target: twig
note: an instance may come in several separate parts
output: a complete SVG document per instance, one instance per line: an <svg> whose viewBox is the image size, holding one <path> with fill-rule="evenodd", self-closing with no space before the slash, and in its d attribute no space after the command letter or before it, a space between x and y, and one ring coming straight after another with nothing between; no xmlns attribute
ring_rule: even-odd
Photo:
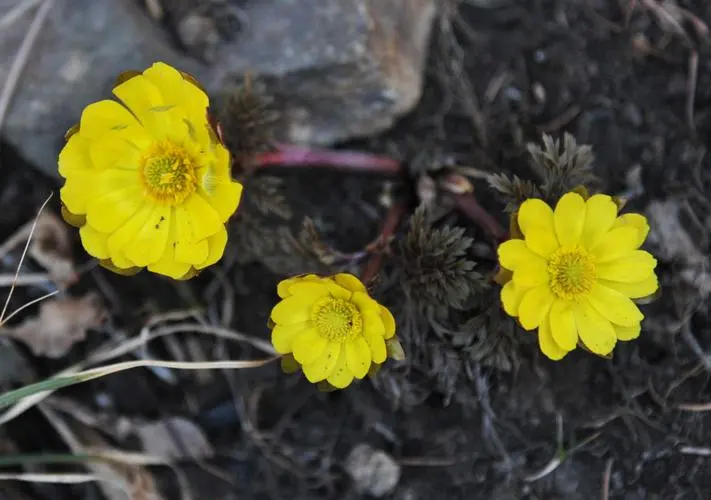
<svg viewBox="0 0 711 500"><path fill-rule="evenodd" d="M698 76L698 69L699 59L697 50L693 50L689 57L689 71L687 83L686 104L685 110L686 112L686 119L690 130L695 133L696 131L694 116L694 110L696 91Z"/></svg>
<svg viewBox="0 0 711 500"><path fill-rule="evenodd" d="M603 475L602 490L601 496L601 500L609 500L610 479L611 477L612 467L614 462L614 458L609 458L606 463Z"/></svg>
<svg viewBox="0 0 711 500"><path fill-rule="evenodd" d="M676 408L683 411L700 412L711 411L711 402L707 403L680 403L676 405Z"/></svg>
<svg viewBox="0 0 711 500"><path fill-rule="evenodd" d="M254 168L260 168L270 166L299 167L309 167L320 166L340 170L350 170L364 172L376 172L396 174L402 172L402 167L398 161L388 157L353 151L343 151L322 149L320 150L291 145L280 144L276 152L263 153L256 156L253 161Z"/></svg>
<svg viewBox="0 0 711 500"><path fill-rule="evenodd" d="M52 281L52 277L46 273L29 273L19 276L4 274L0 275L0 287L15 286L29 286Z"/></svg>
<svg viewBox="0 0 711 500"><path fill-rule="evenodd" d="M682 446L679 451L683 454L694 455L698 456L711 457L711 448L706 447Z"/></svg>
<svg viewBox="0 0 711 500"><path fill-rule="evenodd" d="M365 265L361 277L363 282L367 284L370 281L375 278L382 265L382 246L387 244L388 240L395 232L405 212L405 203L397 203L391 207L384 221L382 229L375 243L368 246L374 250L370 258ZM374 249L378 246L381 246L381 251Z"/></svg>
<svg viewBox="0 0 711 500"><path fill-rule="evenodd" d="M11 66L6 80L0 96L0 130L1 130L11 100L22 72L28 60L32 49L35 43L42 26L53 4L53 0L45 0L38 10L19 49Z"/></svg>
<svg viewBox="0 0 711 500"><path fill-rule="evenodd" d="M554 118L550 121L537 127L542 132L549 133L557 131L568 124L580 114L581 108L578 104L574 104L569 107L561 114Z"/></svg>
<svg viewBox="0 0 711 500"><path fill-rule="evenodd" d="M507 237L507 232L492 215L487 212L478 202L473 193L458 194L454 196L456 207L465 215L480 227L498 243L504 241Z"/></svg>
<svg viewBox="0 0 711 500"><path fill-rule="evenodd" d="M707 372L711 373L711 356L704 351L701 347L691 331L688 321L684 321L680 328L681 333L683 338L687 344L698 357Z"/></svg>

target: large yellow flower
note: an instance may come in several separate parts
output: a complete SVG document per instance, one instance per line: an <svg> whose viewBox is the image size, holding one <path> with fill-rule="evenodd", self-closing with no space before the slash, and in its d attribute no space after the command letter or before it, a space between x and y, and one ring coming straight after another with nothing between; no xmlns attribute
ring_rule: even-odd
<svg viewBox="0 0 711 500"><path fill-rule="evenodd" d="M543 353L552 359L559 360L576 347L579 341L592 352L601 355L609 355L618 341L631 340L639 336L642 314L631 299L651 296L659 288L655 273L656 261L648 252L639 249L650 230L646 219L637 213L618 216L618 208L610 196L598 194L586 200L578 193L567 193L559 201L554 211L541 199L528 199L519 208L517 222L525 239L512 239L502 244L498 251L501 267L513 272L513 278L502 288L501 297L505 311L518 320L525 330L539 329L539 344Z"/></svg>
<svg viewBox="0 0 711 500"><path fill-rule="evenodd" d="M137 73L115 87L112 92L127 106L111 100L102 100L84 108L79 125L70 131L68 141L59 156L59 173L67 180L60 191L66 221L80 227L81 240L87 252L115 271L128 273L147 267L150 271L177 279L188 277L221 259L227 240L226 221L235 211L240 201L242 186L230 178L230 155L207 120L208 97L190 77L163 63L157 63L142 73Z"/></svg>
<svg viewBox="0 0 711 500"><path fill-rule="evenodd" d="M323 277L308 275L288 279L278 283L278 295L283 299L272 309L271 318L273 323L272 343L276 351L282 354L293 354L294 359L300 364L307 379L314 384L325 380L335 388L346 388L355 378L362 379L368 374L372 364L382 364L387 358L386 339L392 339L395 333L395 321L390 311L370 297L365 287L358 278L349 274L338 274L332 277Z"/></svg>

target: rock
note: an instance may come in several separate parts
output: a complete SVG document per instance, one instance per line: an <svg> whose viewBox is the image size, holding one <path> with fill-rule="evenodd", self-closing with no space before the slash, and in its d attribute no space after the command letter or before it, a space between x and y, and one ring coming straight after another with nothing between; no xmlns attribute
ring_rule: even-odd
<svg viewBox="0 0 711 500"><path fill-rule="evenodd" d="M377 497L382 497L392 492L398 484L401 472L399 464L389 455L381 450L377 450L362 442L352 450L347 458L344 466L346 471L352 479L356 488L361 493L365 493Z"/></svg>
<svg viewBox="0 0 711 500"><path fill-rule="evenodd" d="M220 39L205 15L188 12L176 24L179 37L189 46L209 46L209 62L204 64L179 53L168 38L164 29L159 28L134 0L56 0L12 102L2 133L4 139L16 147L22 156L49 174L56 174L56 156L61 147L65 130L77 121L84 105L109 96L111 83L120 71L144 68L159 59L194 74L213 97L221 94L248 71L263 81L267 92L273 95L283 115L282 127L274 132L278 139L291 142L323 145L384 130L416 104L421 94L422 78L432 21L436 12L436 0L265 0L247 2L242 13L247 22L242 30ZM27 13L20 21L0 32L0 74L6 74L33 16ZM0 13L7 11L16 0L0 0Z"/></svg>

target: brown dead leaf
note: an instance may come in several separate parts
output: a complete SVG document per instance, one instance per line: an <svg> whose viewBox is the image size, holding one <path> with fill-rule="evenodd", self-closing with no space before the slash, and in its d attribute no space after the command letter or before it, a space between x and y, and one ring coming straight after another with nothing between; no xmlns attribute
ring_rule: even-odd
<svg viewBox="0 0 711 500"><path fill-rule="evenodd" d="M31 243L27 253L36 261L45 268L54 281L61 289L77 281L77 275L71 251L71 238L67 226L55 215L49 212L44 212L39 216Z"/></svg>
<svg viewBox="0 0 711 500"><path fill-rule="evenodd" d="M182 417L171 417L162 420L137 424L136 432L142 443L144 451L148 454L172 460L190 459L194 460L208 458L214 455L214 449L203 432L196 424Z"/></svg>
<svg viewBox="0 0 711 500"><path fill-rule="evenodd" d="M87 330L100 326L107 317L107 313L99 296L94 293L90 293L80 298L69 297L45 300L40 306L39 316L28 318L16 327L7 327L0 329L0 332L23 342L31 349L34 355L52 358L60 358L68 352L74 343L81 341L86 337Z"/></svg>

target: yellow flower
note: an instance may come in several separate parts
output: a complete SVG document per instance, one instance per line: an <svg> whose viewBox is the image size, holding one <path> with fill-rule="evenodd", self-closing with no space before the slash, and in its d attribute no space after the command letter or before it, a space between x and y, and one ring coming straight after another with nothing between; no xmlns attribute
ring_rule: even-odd
<svg viewBox="0 0 711 500"><path fill-rule="evenodd" d="M222 257L227 240L226 221L237 210L243 186L230 178L230 155L208 122L208 98L191 77L159 61L142 73L137 73L115 87L112 91L125 106L109 99L91 104L84 109L79 125L70 130L67 143L59 155L59 173L67 180L61 190L64 219L80 228L81 241L89 254L101 260L106 267L127 274L147 267L150 271L177 279L191 277L199 270L215 263Z"/></svg>
<svg viewBox="0 0 711 500"><path fill-rule="evenodd" d="M610 196L598 194L586 200L578 193L567 193L560 199L554 211L541 199L528 199L520 207L517 220L524 239L512 239L502 244L497 251L502 268L513 272L512 279L505 284L500 295L506 313L517 318L525 330L539 329L538 339L542 353L554 360L559 360L576 347L579 341L592 352L603 356L611 353L618 341L632 340L639 336L642 314L631 299L650 296L658 290L658 282L655 273L656 261L647 251L639 250L650 229L644 216L637 214L618 215L618 208Z"/></svg>
<svg viewBox="0 0 711 500"><path fill-rule="evenodd" d="M272 331L272 343L276 351L284 355L292 354L296 362L300 364L307 379L314 384L325 380L335 388L346 388L355 378L362 379L367 375L372 364L382 364L387 358L386 340L393 338L395 333L395 321L390 311L370 297L365 287L358 278L349 274L338 274L331 277L308 275L291 278L280 282L277 291L281 300L271 311Z"/></svg>

